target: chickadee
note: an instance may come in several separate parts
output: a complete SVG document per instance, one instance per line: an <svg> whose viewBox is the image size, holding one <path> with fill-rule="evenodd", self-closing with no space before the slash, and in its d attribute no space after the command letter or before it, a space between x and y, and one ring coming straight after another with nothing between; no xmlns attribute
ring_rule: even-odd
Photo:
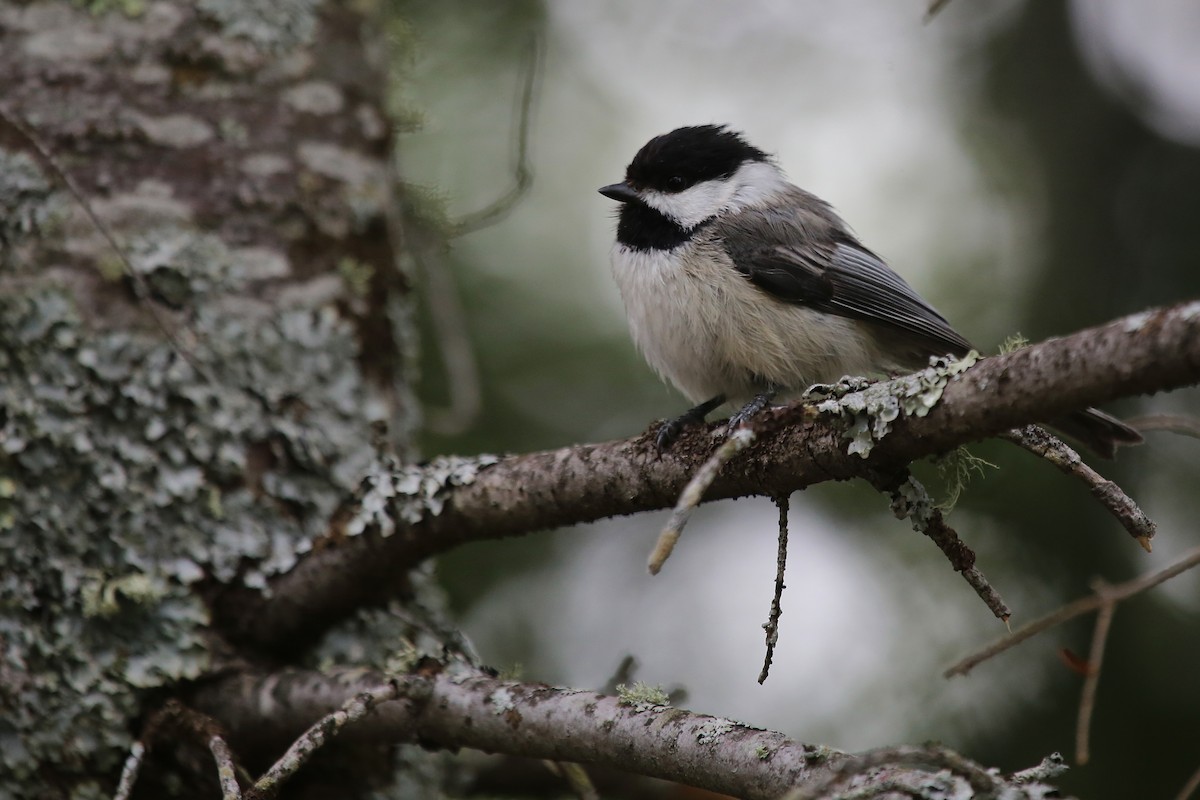
<svg viewBox="0 0 1200 800"><path fill-rule="evenodd" d="M964 355L972 345L879 257L863 246L827 203L788 182L771 157L723 125L683 127L650 140L628 165L624 181L600 188L600 193L621 203L611 267L625 306L634 341L651 366L697 405L659 430L659 449L668 446L687 424L698 423L726 401L745 405L731 419L731 429L764 408L777 393L802 390L813 384L836 382L840 377L903 373L927 366L930 355ZM1138 432L1105 413L1089 408L1052 423L1105 457L1112 457L1117 445L1141 442Z"/></svg>

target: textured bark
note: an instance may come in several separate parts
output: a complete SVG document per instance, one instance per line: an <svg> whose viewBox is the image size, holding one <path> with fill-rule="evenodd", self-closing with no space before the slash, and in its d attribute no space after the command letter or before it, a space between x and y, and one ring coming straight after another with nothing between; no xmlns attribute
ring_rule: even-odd
<svg viewBox="0 0 1200 800"><path fill-rule="evenodd" d="M4 717L0 795L16 798L108 794L139 722L167 688L223 667L231 651L212 633L203 588L228 582L258 585L294 564L372 459L372 419L391 420L403 447L415 417L404 368L407 291L387 235L390 128L385 116L385 67L371 58L383 31L352 4L312 0L176 3L79 2L0 3L0 104L8 121L0 120L0 488L0 702ZM129 260L124 264L66 186L72 183ZM200 796L211 788L189 776L182 784ZM392 647L412 632L391 624ZM322 657L335 662L346 655L332 645Z"/></svg>
<svg viewBox="0 0 1200 800"><path fill-rule="evenodd" d="M947 382L939 400L925 416L900 416L865 459L847 452L847 419L828 415L814 417L811 406L798 405L766 413L759 424L765 430L755 447L731 461L707 492L707 501L750 495L778 496L818 482L861 477L866 469L885 471L1027 423L1056 418L1067 412L1120 397L1160 391L1200 381L1200 302L1147 312L982 361ZM361 604L364 592L382 582L396 581L412 564L470 541L506 537L623 514L671 507L688 479L713 451L721 424L688 432L667 455L657 456L652 430L635 439L509 457L479 469L465 485L447 486L443 504L385 538L373 533L347 539L338 524L329 543L272 583L272 599L227 596L217 607L218 619L242 637L270 646L294 644L302 629L309 634Z"/></svg>
<svg viewBox="0 0 1200 800"><path fill-rule="evenodd" d="M908 787L905 796L939 798L1000 794L1017 800L1049 796L1049 788L1033 780L1012 781L954 755L940 758L914 747L907 756L899 751L859 769L846 755L826 747L797 742L780 733L749 727L734 721L686 711L634 696L616 696L495 679L464 668L441 672L426 668L423 675L398 676L403 699L384 703L341 735L361 741L419 741L428 746L474 748L489 752L604 766L679 782L750 800L773 800L795 787L820 781L841 792L853 787L864 791L889 785ZM312 673L282 673L268 676L242 675L205 688L193 701L248 741L287 744L318 718L335 710L356 694L376 688L386 679L378 675L331 676ZM845 781L830 780L840 768L846 772Z"/></svg>

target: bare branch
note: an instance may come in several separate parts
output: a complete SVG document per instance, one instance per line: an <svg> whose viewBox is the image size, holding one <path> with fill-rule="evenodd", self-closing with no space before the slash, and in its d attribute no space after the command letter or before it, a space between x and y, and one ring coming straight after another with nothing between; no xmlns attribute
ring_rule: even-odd
<svg viewBox="0 0 1200 800"><path fill-rule="evenodd" d="M963 785L1017 799L1044 796L1045 786L1003 778L945 748L893 748L851 758L828 748L799 743L779 733L752 728L730 720L591 692L500 680L453 664L438 673L428 666L420 674L394 677L408 699L380 703L354 725L346 725L342 737L356 741L420 741L425 747L468 748L560 762L593 764L682 783L753 800L773 800L796 786L820 786L835 769L834 786L870 769L884 769L881 780L899 780L911 793L928 780L928 770L949 770ZM351 670L336 675L297 671L266 675L237 675L203 687L190 701L221 720L244 741L285 743L315 719L343 706L349 699L388 680L377 674Z"/></svg>
<svg viewBox="0 0 1200 800"><path fill-rule="evenodd" d="M233 755L225 739L219 735L212 735L209 740L208 745L216 763L218 772L218 779L222 792L222 800L242 800L242 793L237 778L237 769Z"/></svg>
<svg viewBox="0 0 1200 800"><path fill-rule="evenodd" d="M705 493L725 465L754 442L756 437L751 427L741 427L729 436L694 474L682 491L669 519L660 534L648 559L649 573L657 575L671 554L695 508L703 501Z"/></svg>
<svg viewBox="0 0 1200 800"><path fill-rule="evenodd" d="M1095 594L1083 597L1014 631L1011 635L997 641L965 657L947 669L943 674L947 678L958 675L964 675L981 663L1015 646L1037 634L1100 608L1109 602L1116 603L1154 587L1200 564L1200 546L1190 551L1165 569L1108 588L1103 595Z"/></svg>
<svg viewBox="0 0 1200 800"><path fill-rule="evenodd" d="M538 81L542 72L544 53L544 46L540 35L534 34L530 40L524 68L523 86L519 101L518 126L515 137L516 147L514 185L501 197L486 207L463 217L453 224L454 236L461 236L493 225L505 219L532 185L533 175L529 157L529 142L532 117L537 97Z"/></svg>
<svg viewBox="0 0 1200 800"><path fill-rule="evenodd" d="M1124 491L1114 482L1105 478L1085 463L1076 451L1045 430L1033 425L1007 432L1003 437L1046 460L1065 474L1078 478L1088 485L1092 494L1122 525L1148 553L1151 549L1151 541L1156 531L1156 525Z"/></svg>
<svg viewBox="0 0 1200 800"><path fill-rule="evenodd" d="M1152 414L1126 420L1127 424L1141 432L1160 431L1166 431L1193 438L1200 439L1200 420L1195 417L1181 414Z"/></svg>
<svg viewBox="0 0 1200 800"><path fill-rule="evenodd" d="M416 702L396 701L378 704L372 713L343 729L342 738L353 741L421 741L425 746L460 747L563 762L589 763L685 783L748 798L776 798L796 783L810 778L834 751L792 741L782 734L753 728L728 720L649 703L627 703L616 697L590 692L499 680L476 672L455 668L430 677L411 675L397 678L405 695L424 698ZM358 671L329 676L308 672L286 672L268 676L240 675L205 686L191 701L224 722L243 742L276 742L282 747L315 720L341 707L350 698L387 680L377 674Z"/></svg>
<svg viewBox="0 0 1200 800"><path fill-rule="evenodd" d="M890 496L894 514L899 519L909 519L914 530L927 536L936 544L950 562L952 567L961 574L997 619L1007 624L1013 613L975 564L976 555L960 538L955 530L950 526L925 489L906 469L892 476L875 474L868 477L876 489Z"/></svg>
<svg viewBox="0 0 1200 800"><path fill-rule="evenodd" d="M866 458L846 452L845 420L813 416L813 406L800 404L764 411L754 426L759 445L735 457L706 491L706 500L787 493L818 482L860 477L866 468L886 471L988 436L1119 397L1183 386L1200 380L1200 301L1145 312L979 362L944 385L939 401L923 416L900 415ZM332 525L330 541L321 543L289 573L272 581L270 600L250 591L226 591L214 604L215 619L229 634L267 646L298 646L361 603L366 595L423 559L473 540L500 538L622 514L673 506L682 489L715 446L709 429L687 430L671 451L659 458L650 433L628 440L511 457L480 470L468 484L449 487L436 506L388 538L372 533L347 538L339 522Z"/></svg>
<svg viewBox="0 0 1200 800"><path fill-rule="evenodd" d="M141 740L134 742L124 763L113 800L129 800L133 790L145 756L147 752L147 748Z"/></svg>
<svg viewBox="0 0 1200 800"><path fill-rule="evenodd" d="M1177 796L1176 800L1190 800L1198 789L1200 789L1200 769L1198 769L1190 778Z"/></svg>
<svg viewBox="0 0 1200 800"><path fill-rule="evenodd" d="M1089 750L1090 727L1107 640L1117 602L1110 597L1110 587L1103 580L1096 580L1093 585L1093 591L1104 600L1097 615L1088 661L1088 667L1083 686L1076 730L1076 764L1083 765L1088 763L1090 757Z"/></svg>
<svg viewBox="0 0 1200 800"><path fill-rule="evenodd" d="M422 693L428 688L424 682L403 685L398 681L383 680L381 684L358 693L349 699L338 709L324 716L305 731L255 784L253 790L254 800L273 798L287 781L330 739L340 734L345 727L361 720L379 704L399 697L404 689L416 689Z"/></svg>
<svg viewBox="0 0 1200 800"><path fill-rule="evenodd" d="M781 601L782 593L785 587L784 582L787 559L789 499L786 495L774 498L779 514L776 573L774 591L768 620L763 626L766 636L766 651L763 665L758 678L758 683L763 684L768 676L778 638L778 630L779 620L782 614Z"/></svg>

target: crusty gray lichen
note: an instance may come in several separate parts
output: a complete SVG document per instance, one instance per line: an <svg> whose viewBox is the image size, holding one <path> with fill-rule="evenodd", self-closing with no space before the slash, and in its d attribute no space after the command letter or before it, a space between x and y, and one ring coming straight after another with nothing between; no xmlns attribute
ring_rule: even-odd
<svg viewBox="0 0 1200 800"><path fill-rule="evenodd" d="M355 536L373 528L385 537L394 534L398 520L411 525L431 516L438 516L455 488L471 484L479 471L500 461L497 456L486 454L473 457L441 456L423 465L403 465L390 458L378 459L369 465L361 483L354 512L345 527L346 535Z"/></svg>
<svg viewBox="0 0 1200 800"><path fill-rule="evenodd" d="M267 51L285 51L311 42L316 31L318 0L198 0L196 7L199 12L220 24L225 37L246 40Z"/></svg>
<svg viewBox="0 0 1200 800"><path fill-rule="evenodd" d="M845 435L850 441L848 452L866 459L876 443L888 435L892 423L902 414L923 417L937 404L947 383L973 365L980 356L973 350L958 360L945 357L931 358L929 366L918 372L891 380L869 384L861 379L844 379L841 383L830 386L814 386L809 391L806 397L817 402L818 411L847 419L850 424Z"/></svg>
<svg viewBox="0 0 1200 800"><path fill-rule="evenodd" d="M20 246L31 236L49 234L65 213L65 202L49 177L30 155L0 148L0 267L13 265L21 252Z"/></svg>
<svg viewBox="0 0 1200 800"><path fill-rule="evenodd" d="M254 319L224 310L222 291L239 289L237 263L214 241L181 235L182 247L164 234L157 260L130 244L138 269L145 269L155 291L197 309L188 330L177 338L191 348L187 360L157 331L97 331L84 326L68 291L49 285L0 295L0 515L0 763L0 773L11 777L11 796L34 796L39 768L91 775L115 768L131 742L132 722L143 711L146 691L198 676L213 664L205 633L209 615L192 587L205 577L256 586L293 565L309 539L324 532L327 520L371 460L367 388L357 368L354 329L332 309L274 309Z"/></svg>

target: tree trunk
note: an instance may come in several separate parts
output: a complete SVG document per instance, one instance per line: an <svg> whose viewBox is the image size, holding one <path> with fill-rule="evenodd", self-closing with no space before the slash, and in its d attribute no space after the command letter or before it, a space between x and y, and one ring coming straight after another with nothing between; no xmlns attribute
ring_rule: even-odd
<svg viewBox="0 0 1200 800"><path fill-rule="evenodd" d="M234 660L271 654L236 649L211 627L204 597L215 588L238 583L253 591L297 561L373 457L372 422L385 420L403 450L417 413L409 388L409 283L398 270L388 222L390 128L384 113L385 79L379 25L345 4L328 2L69 3L64 1L0 6L0 103L7 119L0 126L0 560L0 795L19 797L109 796L142 719L156 708L156 689L208 675ZM411 632L386 613L363 614L326 639L309 659L336 661L351 647L358 662L381 662ZM182 795L214 796L217 778L210 762L181 787ZM184 755L164 754L147 788L190 766ZM352 636L380 624L389 630L372 646Z"/></svg>

